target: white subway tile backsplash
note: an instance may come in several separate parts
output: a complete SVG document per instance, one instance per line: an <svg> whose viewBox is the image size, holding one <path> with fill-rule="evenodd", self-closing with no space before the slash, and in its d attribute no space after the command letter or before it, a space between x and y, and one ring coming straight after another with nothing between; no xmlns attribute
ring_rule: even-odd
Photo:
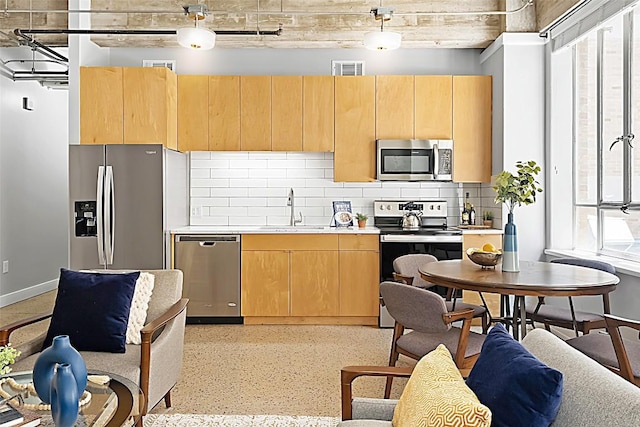
<svg viewBox="0 0 640 427"><path fill-rule="evenodd" d="M309 168L305 169L287 169L287 178L324 178L324 169L312 169Z"/></svg>
<svg viewBox="0 0 640 427"><path fill-rule="evenodd" d="M267 179L238 179L232 178L234 179L229 179L229 187L267 187Z"/></svg>
<svg viewBox="0 0 640 427"><path fill-rule="evenodd" d="M249 197L249 188L220 188L216 187L211 189L211 197Z"/></svg>
<svg viewBox="0 0 640 427"><path fill-rule="evenodd" d="M257 207L255 206L263 207L267 206L267 198L259 198L237 198L229 199L229 206L236 206Z"/></svg>
<svg viewBox="0 0 640 427"><path fill-rule="evenodd" d="M191 188L198 187L229 187L230 183L229 184L229 179L191 179Z"/></svg>
<svg viewBox="0 0 640 427"><path fill-rule="evenodd" d="M287 169L249 169L249 178L287 178Z"/></svg>
<svg viewBox="0 0 640 427"><path fill-rule="evenodd" d="M238 168L242 168L247 169L254 168L267 169L267 159L231 159L229 162L229 168L235 169Z"/></svg>
<svg viewBox="0 0 640 427"><path fill-rule="evenodd" d="M190 195L192 198L197 197L209 197L210 195L210 188L208 187L192 187L190 190Z"/></svg>
<svg viewBox="0 0 640 427"><path fill-rule="evenodd" d="M201 169L192 168L190 174L191 178L194 179L206 179L211 178L211 176L209 168L205 168Z"/></svg>
<svg viewBox="0 0 640 427"><path fill-rule="evenodd" d="M272 152L191 152L191 206L200 207L202 215L191 218L191 225L289 225L291 211L287 204L290 187L294 189L295 216L302 211L305 225L329 226L333 213L332 202L338 200L350 200L353 213L361 212L373 217L373 201L399 199L431 199L446 200L449 204L450 224L457 224L464 193L468 191L479 214L487 206L491 206L499 219L500 207L493 203L493 191L488 184L460 184L437 182L386 182L350 183L333 182L333 153Z"/></svg>

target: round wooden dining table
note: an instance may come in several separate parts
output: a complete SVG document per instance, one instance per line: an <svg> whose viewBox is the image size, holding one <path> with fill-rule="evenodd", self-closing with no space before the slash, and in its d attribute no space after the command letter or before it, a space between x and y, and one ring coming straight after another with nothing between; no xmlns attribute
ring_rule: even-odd
<svg viewBox="0 0 640 427"><path fill-rule="evenodd" d="M493 293L514 297L513 312L510 322L513 327L514 338L519 339L526 335L526 319L525 296L565 296L569 297L589 295L602 295L605 314L610 312L608 294L615 289L620 279L615 275L595 269L571 265L541 262L520 261L520 272L503 272L500 265L492 268L483 268L467 259L462 260L451 260L426 263L419 269L421 276L425 281L455 289ZM518 334L518 323L521 327Z"/></svg>

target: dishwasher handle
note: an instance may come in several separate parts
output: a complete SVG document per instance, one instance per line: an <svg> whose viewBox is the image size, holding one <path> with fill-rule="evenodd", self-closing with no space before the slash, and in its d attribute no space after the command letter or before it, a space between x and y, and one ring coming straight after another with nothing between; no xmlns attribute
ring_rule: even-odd
<svg viewBox="0 0 640 427"><path fill-rule="evenodd" d="M201 235L197 236L191 235L180 235L176 237L176 242L198 242L201 247L212 247L219 243L240 242L240 235Z"/></svg>

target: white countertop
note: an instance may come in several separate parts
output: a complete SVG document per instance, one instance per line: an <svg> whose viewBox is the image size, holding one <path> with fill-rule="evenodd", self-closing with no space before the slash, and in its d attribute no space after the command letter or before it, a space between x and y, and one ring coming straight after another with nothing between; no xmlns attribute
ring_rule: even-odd
<svg viewBox="0 0 640 427"><path fill-rule="evenodd" d="M173 229L169 232L173 234L266 234L379 234L379 229L375 227L367 227L363 228L353 227L344 227L312 226L304 225L295 227L289 226L189 226Z"/></svg>
<svg viewBox="0 0 640 427"><path fill-rule="evenodd" d="M468 234L477 234L481 235L486 234L496 234L501 235L504 233L502 229L498 229L492 228L490 229L462 229L462 231L463 235Z"/></svg>

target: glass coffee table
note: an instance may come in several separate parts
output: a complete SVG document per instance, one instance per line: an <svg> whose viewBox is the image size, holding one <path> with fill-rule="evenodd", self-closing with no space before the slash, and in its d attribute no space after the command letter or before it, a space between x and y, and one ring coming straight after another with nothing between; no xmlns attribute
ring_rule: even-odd
<svg viewBox="0 0 640 427"><path fill-rule="evenodd" d="M89 402L80 407L78 419L75 424L76 427L111 427L132 426L140 420L145 403L145 397L137 385L126 378L107 372L91 370L88 375L95 375L108 376L111 380L103 386L89 381L81 401L88 399L87 392L91 394ZM21 394L25 405L25 411L42 416L40 426L49 427L54 427L50 409L42 409L42 402L35 393L29 391L25 386L32 382L32 371L12 372L0 377L0 391L3 396ZM21 405L15 405L17 409L21 410ZM14 381L6 380L11 377Z"/></svg>

